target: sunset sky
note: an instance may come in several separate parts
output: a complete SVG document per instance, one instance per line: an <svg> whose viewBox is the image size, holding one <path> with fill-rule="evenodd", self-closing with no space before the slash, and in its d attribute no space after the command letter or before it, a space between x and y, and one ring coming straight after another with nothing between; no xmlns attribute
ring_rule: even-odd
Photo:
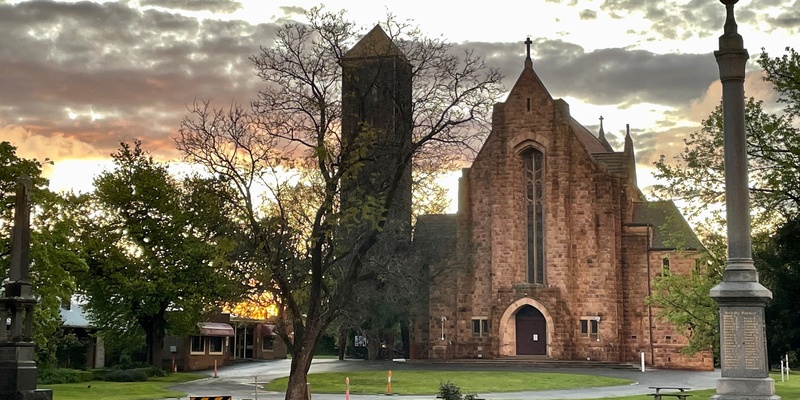
<svg viewBox="0 0 800 400"><path fill-rule="evenodd" d="M217 105L250 102L261 85L247 57L258 52L259 45L270 46L275 30L286 21L303 21L302 10L322 4L330 11L348 10L347 16L366 29L375 25L390 12L402 19L410 19L430 36L440 36L464 48L472 48L506 76L505 85L510 88L523 67L525 37L531 37L534 68L553 97L566 99L575 118L596 133L601 114L613 145L619 150L626 122L631 125L641 187L652 184L651 165L662 154L672 157L683 149L682 141L720 101L718 71L713 55L724 22L725 8L718 0L546 0L474 2L436 1L319 1L240 0L0 1L0 139L12 142L21 157L53 160L56 164L45 171L53 188L86 190L122 140L142 139L143 147L163 162L180 158L172 139L191 101L206 99ZM773 56L782 55L786 46L800 47L800 0L740 0L735 15L751 57L746 84L747 95L770 101L775 99L754 61L763 47Z"/></svg>

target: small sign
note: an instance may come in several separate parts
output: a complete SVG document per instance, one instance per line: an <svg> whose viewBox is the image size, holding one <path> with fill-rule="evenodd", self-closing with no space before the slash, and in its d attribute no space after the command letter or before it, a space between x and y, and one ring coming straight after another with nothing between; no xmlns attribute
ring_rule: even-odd
<svg viewBox="0 0 800 400"><path fill-rule="evenodd" d="M538 341L539 339L538 334L533 334L533 341Z"/></svg>
<svg viewBox="0 0 800 400"><path fill-rule="evenodd" d="M176 353L177 351L177 346L170 346L170 352L172 353Z"/></svg>

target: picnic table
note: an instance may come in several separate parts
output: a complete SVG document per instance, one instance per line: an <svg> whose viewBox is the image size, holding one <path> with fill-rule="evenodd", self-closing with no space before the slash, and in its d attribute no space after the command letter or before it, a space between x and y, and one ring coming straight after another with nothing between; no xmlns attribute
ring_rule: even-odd
<svg viewBox="0 0 800 400"><path fill-rule="evenodd" d="M655 393L651 393L650 395L653 396L653 400L663 400L664 397L674 397L680 400L687 400L688 397L692 396L691 394L685 393L685 391L691 389L686 387L662 386L650 386L649 389L655 390ZM670 390L671 392L662 393L662 390Z"/></svg>

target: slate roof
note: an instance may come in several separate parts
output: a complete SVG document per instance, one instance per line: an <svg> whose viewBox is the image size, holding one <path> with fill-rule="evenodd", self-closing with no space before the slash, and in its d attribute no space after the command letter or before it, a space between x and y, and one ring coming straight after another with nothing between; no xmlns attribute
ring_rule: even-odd
<svg viewBox="0 0 800 400"><path fill-rule="evenodd" d="M414 232L415 240L420 239L433 239L437 237L446 238L455 238L457 233L457 214L429 214L418 216Z"/></svg>
<svg viewBox="0 0 800 400"><path fill-rule="evenodd" d="M636 203L633 211L635 223L652 225L654 229L653 238L650 248L661 249L703 250L703 246L683 216L672 201L668 200L666 201L656 201Z"/></svg>
<svg viewBox="0 0 800 400"><path fill-rule="evenodd" d="M607 152L606 148L596 136L573 118L570 118L570 127L577 137L586 148L589 153L603 153Z"/></svg>
<svg viewBox="0 0 800 400"><path fill-rule="evenodd" d="M624 157L624 153L620 152L613 152L611 153L593 153L592 155L597 161L602 163L606 165L609 172L617 174L623 174L625 168Z"/></svg>
<svg viewBox="0 0 800 400"><path fill-rule="evenodd" d="M89 328L93 326L86 317L86 312L81 304L71 303L70 309L60 308L60 314L62 318L64 327L81 328Z"/></svg>
<svg viewBox="0 0 800 400"><path fill-rule="evenodd" d="M414 247L424 256L430 257L431 260L437 260L442 259L456 250L457 225L458 219L457 214L431 214L418 216L413 236Z"/></svg>

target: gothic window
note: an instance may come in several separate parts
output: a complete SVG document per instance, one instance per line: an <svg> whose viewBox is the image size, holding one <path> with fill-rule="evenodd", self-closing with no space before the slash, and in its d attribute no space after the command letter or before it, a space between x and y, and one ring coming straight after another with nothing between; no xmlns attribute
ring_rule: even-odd
<svg viewBox="0 0 800 400"><path fill-rule="evenodd" d="M543 210L544 204L544 157L542 152L536 149L532 149L523 153L523 159L525 179L526 219L527 253L527 279L529 283L545 284L544 258L544 214Z"/></svg>

